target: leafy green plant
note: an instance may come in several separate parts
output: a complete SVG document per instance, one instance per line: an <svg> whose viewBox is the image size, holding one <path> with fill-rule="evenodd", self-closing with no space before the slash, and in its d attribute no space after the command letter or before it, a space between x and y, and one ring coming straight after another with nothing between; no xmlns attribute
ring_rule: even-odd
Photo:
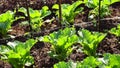
<svg viewBox="0 0 120 68"><path fill-rule="evenodd" d="M67 4L62 4L62 24L67 24L74 23L74 20L75 16L81 12L82 12L83 8L81 7L78 8L79 5L82 4L82 1L77 1L72 4L73 5ZM55 4L55 6L54 4L52 8L55 9L59 9L58 4ZM59 13L60 12L56 11L56 16L57 14L59 18Z"/></svg>
<svg viewBox="0 0 120 68"><path fill-rule="evenodd" d="M77 67L75 68L96 68L98 67L103 63L101 62L96 58L95 58L92 56L86 58L81 62L77 63Z"/></svg>
<svg viewBox="0 0 120 68"><path fill-rule="evenodd" d="M31 8L29 8L30 15L32 28L37 31L40 30L40 27L43 23L43 18L44 18L49 15L51 14L51 12L47 6L43 6L41 10L34 10ZM27 10L26 9L22 7L23 8L21 8L17 11L25 13L26 17L27 15Z"/></svg>
<svg viewBox="0 0 120 68"><path fill-rule="evenodd" d="M18 40L15 44L15 42L11 44L13 45L10 44L9 46L5 46L4 45L2 46L1 44L0 48L0 51L1 59L6 61L13 65L14 68L24 68L26 64L26 66L28 66L32 65L34 62L34 60L32 56L30 56L30 51L31 47L38 41L31 39L27 40L24 44L23 42L18 42Z"/></svg>
<svg viewBox="0 0 120 68"><path fill-rule="evenodd" d="M62 61L58 63L54 64L54 68L120 68L120 55L118 54L110 54L108 53L103 55L105 56L101 58L97 58L96 56L96 58L92 56L90 56L86 58L82 61L80 62L75 62L77 63L70 61L66 62Z"/></svg>
<svg viewBox="0 0 120 68"><path fill-rule="evenodd" d="M98 12L99 6L99 0L84 0L85 5L89 7L89 8L93 8L93 10L91 10L89 14L90 18L95 19L93 18L97 18L95 17L99 15L99 10ZM100 17L103 18L105 16L110 15L110 13L109 6L114 3L120 1L118 0L101 0L101 4L100 13L101 11Z"/></svg>
<svg viewBox="0 0 120 68"><path fill-rule="evenodd" d="M101 9L100 10L100 17L102 18L106 16L110 15L110 11L108 6L106 5L102 5ZM89 16L89 18L93 19L97 17L99 14L99 9L98 11L99 7L98 6L97 7L90 11ZM91 16L92 16L92 17L91 18Z"/></svg>
<svg viewBox="0 0 120 68"><path fill-rule="evenodd" d="M4 37L6 35L8 31L11 27L12 22L14 18L13 16L13 12L12 11L8 11L0 15L0 35L1 33Z"/></svg>
<svg viewBox="0 0 120 68"><path fill-rule="evenodd" d="M98 60L99 59L92 57L94 56L91 56L84 59L84 60L80 62L76 62L76 63L72 61L70 61L66 62L62 61L58 63L54 64L54 68L95 68L99 67L102 63L102 62Z"/></svg>
<svg viewBox="0 0 120 68"><path fill-rule="evenodd" d="M109 32L119 37L120 37L120 24L116 27L118 28L112 28Z"/></svg>
<svg viewBox="0 0 120 68"><path fill-rule="evenodd" d="M120 68L120 55L118 54L112 54L106 53L108 54L104 54L104 58L103 67L108 68Z"/></svg>
<svg viewBox="0 0 120 68"><path fill-rule="evenodd" d="M67 62L61 61L61 62L54 64L54 68L76 68L76 63L75 63L71 61Z"/></svg>
<svg viewBox="0 0 120 68"><path fill-rule="evenodd" d="M79 31L78 30L79 37L79 41L78 41L82 46L84 50L85 54L92 56L95 56L96 54L96 50L99 43L103 40L106 35L106 34L101 33L97 32L95 32L91 33L90 31L83 29Z"/></svg>
<svg viewBox="0 0 120 68"><path fill-rule="evenodd" d="M61 61L61 60L65 60L71 53L73 48L71 47L73 43L74 45L75 41L76 43L78 39L77 35L75 35L75 29L73 28L65 28L64 30L60 30L56 32L54 32L49 35L43 37L43 41L46 42L48 42L52 44L51 48L51 52L50 50L49 55L53 58L55 58Z"/></svg>

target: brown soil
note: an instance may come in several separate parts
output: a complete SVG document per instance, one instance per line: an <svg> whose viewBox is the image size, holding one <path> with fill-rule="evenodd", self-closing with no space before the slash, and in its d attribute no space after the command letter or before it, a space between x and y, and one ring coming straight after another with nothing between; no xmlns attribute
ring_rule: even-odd
<svg viewBox="0 0 120 68"><path fill-rule="evenodd" d="M52 68L54 64L58 62L58 60L50 58L49 54L48 56L48 51L50 51L50 49L51 45L49 43L40 42L36 43L36 46L35 44L31 50L31 53L33 57L34 55L35 63L36 68ZM86 55L80 52L77 52L77 48L73 50L73 53L69 56L70 57L66 59L66 61L71 60L75 61L79 61L83 60L86 56Z"/></svg>
<svg viewBox="0 0 120 68"><path fill-rule="evenodd" d="M12 68L12 67L9 63L5 62L4 62L0 60L0 68Z"/></svg>
<svg viewBox="0 0 120 68"><path fill-rule="evenodd" d="M120 46L119 39L119 38L114 35L110 34L109 33L103 41L102 41L98 47L97 52L99 53L103 53L101 54L105 53L109 53L114 54L112 53L116 54L120 54L120 48L119 44Z"/></svg>

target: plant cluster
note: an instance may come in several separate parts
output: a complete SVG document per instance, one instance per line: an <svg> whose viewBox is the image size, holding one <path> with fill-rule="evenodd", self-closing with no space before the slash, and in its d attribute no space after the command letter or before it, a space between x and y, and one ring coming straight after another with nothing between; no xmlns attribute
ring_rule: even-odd
<svg viewBox="0 0 120 68"><path fill-rule="evenodd" d="M70 61L66 62L62 61L54 65L54 68L119 68L120 66L120 55L115 54L111 54L107 53L109 54L104 54L104 57L102 58L96 58L92 56L90 56L86 58L81 62L80 62L74 63L76 62Z"/></svg>
<svg viewBox="0 0 120 68"><path fill-rule="evenodd" d="M80 7L81 4L85 4L88 8L94 8L90 11L89 16L89 18L93 19L91 20L95 19L96 19L96 18L99 14L98 10L99 8L98 9L99 5L99 1L97 0L86 0L82 1L77 1L72 4L62 4L62 20L61 24L67 25L72 24L74 23L74 19L78 14L83 12L84 8L85 7ZM18 9L18 12L21 13L19 17L15 17L15 20L14 18L16 11L15 12L9 11L0 15L0 34L2 35L6 35L8 31L11 27L11 23L13 24L12 22L18 19L22 18L26 18L28 17L27 14L27 9L23 7L22 7ZM47 6L43 6L41 10L34 10L31 8L29 8L31 22L30 24L32 27L34 31L39 31L41 26L43 23L44 22L43 19L44 18L49 15L51 14L51 12ZM110 14L109 6L114 3L120 1L118 0L101 0L101 10L100 8L101 15L100 13L101 17L103 17ZM52 9L56 9L58 11L55 11L55 13L59 18L59 14L58 10L59 8L58 4L56 4L52 6ZM29 22L27 21L23 21L25 22L21 22L25 24Z"/></svg>
<svg viewBox="0 0 120 68"><path fill-rule="evenodd" d="M117 35L115 36L120 37L120 23L119 26L118 24L116 28L112 28L109 32L112 34Z"/></svg>
<svg viewBox="0 0 120 68"><path fill-rule="evenodd" d="M95 56L96 54L96 50L99 43L105 38L106 34L101 33L97 32L94 32L92 33L87 30L86 30L82 29L84 30L78 31L79 37L79 42L83 47L85 54L92 56Z"/></svg>
<svg viewBox="0 0 120 68"><path fill-rule="evenodd" d="M90 8L94 8L90 11L89 15L89 18L93 19L96 18L99 14L99 0L84 0L85 5ZM110 15L110 13L109 6L114 3L120 1L118 0L101 0L101 3L100 8L101 6L100 11L100 17L102 18L106 16Z"/></svg>
<svg viewBox="0 0 120 68"><path fill-rule="evenodd" d="M63 29L61 29L59 30L49 34L42 37L40 37L40 41L47 42L51 44L51 48L49 52L48 53L50 57L56 59L60 61L60 62L54 65L54 68L120 68L120 55L114 54L104 54L102 58L98 58L98 55L96 54L96 50L100 42L106 37L107 33L93 32L89 31L85 29L81 29L78 31L74 30L76 29L72 27L67 27ZM34 62L34 60L32 56L30 56L30 50L32 47L37 41L38 40L30 39L23 43L23 42L16 41L14 42L10 42L5 46L6 45L1 45L0 48L0 59L8 62L13 65L14 68L24 68L25 66L29 66L33 64ZM72 24L74 23L74 19L76 16L77 15L84 10L84 8L79 6L82 4L84 4L89 8L94 8L90 11L89 16L89 17L94 16L90 19L94 19L98 16L99 12L98 14L99 1L97 0L86 0L82 1L77 1L72 4L62 4L62 20L61 24L66 25ZM15 17L15 13L17 13L17 12L7 11L7 12L0 15L0 34L2 35L6 35L8 31L11 27L11 24L13 24L13 21L23 18L27 18L27 9L23 7L22 7L18 9L18 11L19 13L24 14L17 17ZM34 10L31 8L29 8L30 16L30 20L31 20L30 24L35 31L39 31L40 26L42 25L44 21L43 19L47 16L51 14L51 12L47 6L43 6L41 10ZM71 61L67 62L64 62L70 55L72 52L74 48L73 46L75 43L79 43L82 46L83 50L83 52L88 56L82 62L78 62L76 63ZM100 11L101 13L100 17L103 17L110 14L109 7L112 4L116 2L118 2L118 0L101 0L101 7ZM109 32L119 37L120 35L120 26L119 24L116 28L112 28ZM56 9L55 13L59 18L59 14L58 11L59 7L58 4L54 4L56 5L53 5L52 9ZM28 23L28 21L25 21L21 23ZM78 34L78 35L76 34L77 32Z"/></svg>
<svg viewBox="0 0 120 68"><path fill-rule="evenodd" d="M6 36L7 33L10 29L12 24L15 24L13 22L19 19L27 19L27 12L26 8L22 7L18 9L18 12L14 11L16 12L8 11L2 14L0 14L0 33L2 36ZM49 15L51 14L51 12L47 6L44 6L44 8L43 6L41 10L34 10L31 8L29 8L31 22L30 25L31 25L33 30L38 31L40 30L40 27L43 23L43 18L44 18ZM28 24L28 21L24 21L21 23L25 24ZM18 16L15 15L18 13Z"/></svg>
<svg viewBox="0 0 120 68"><path fill-rule="evenodd" d="M51 33L50 35L44 36L42 41L51 43L52 44L51 51L49 52L51 57L56 58L59 60L65 60L67 56L69 56L71 54L72 50L72 44L74 44L76 42L80 43L82 45L84 53L87 55L92 56L96 56L96 50L99 43L105 38L106 34L101 33L97 32L94 32L92 33L87 30L83 29L83 30L78 31L79 36L78 37L75 33L75 29L71 28L66 28L63 30L61 30L57 32Z"/></svg>
<svg viewBox="0 0 120 68"><path fill-rule="evenodd" d="M72 25L74 23L74 19L76 15L77 15L84 10L82 9L84 8L78 6L84 2L80 1L76 1L78 2L74 2L72 5L68 4L64 4L60 5L62 6L62 22L60 23L67 25L68 24L69 26L70 22ZM54 4L56 5L53 5L52 9L57 9L58 11L59 7L58 4ZM59 18L59 13L60 12L56 11L56 14Z"/></svg>
<svg viewBox="0 0 120 68"><path fill-rule="evenodd" d="M14 16L12 11L8 11L0 15L0 34L3 36L5 36L10 28L11 28L11 25L14 19Z"/></svg>
<svg viewBox="0 0 120 68"><path fill-rule="evenodd" d="M31 25L33 30L38 31L39 31L41 26L43 23L43 18L44 18L49 15L51 14L51 12L47 6L43 6L41 10L34 10L31 8L29 8L30 16L31 23L29 24ZM25 16L20 16L23 17L27 17L27 12L26 8L22 7L18 9L18 12L20 12L24 13ZM28 21L24 21L23 23L28 23Z"/></svg>
<svg viewBox="0 0 120 68"><path fill-rule="evenodd" d="M52 44L51 48L51 52L50 50L49 55L53 58L55 58L59 60L65 60L72 52L72 48L73 50L72 45L72 44L76 43L78 39L77 35L75 35L75 29L73 28L65 28L64 30L60 30L57 32L52 33L49 35L43 37L43 41L46 42L48 42Z"/></svg>
<svg viewBox="0 0 120 68"><path fill-rule="evenodd" d="M24 43L16 41L17 42L10 42L9 41L8 46L2 45L0 45L0 52L1 58L0 59L8 62L13 65L14 68L24 68L25 66L29 66L33 64L34 62L34 60L32 56L30 56L30 50L32 47L37 41L32 39L27 40L25 43Z"/></svg>

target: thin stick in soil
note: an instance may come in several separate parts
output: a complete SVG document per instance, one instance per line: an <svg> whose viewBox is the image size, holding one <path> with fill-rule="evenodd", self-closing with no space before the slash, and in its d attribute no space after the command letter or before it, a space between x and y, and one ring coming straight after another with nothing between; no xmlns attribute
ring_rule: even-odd
<svg viewBox="0 0 120 68"><path fill-rule="evenodd" d="M59 0L59 22L61 25L62 17L62 13L61 4L61 0Z"/></svg>
<svg viewBox="0 0 120 68"><path fill-rule="evenodd" d="M25 0L26 4L25 2L26 6L27 12L29 25L30 31L32 31L32 28L30 23L31 23L30 15L29 10L29 5L28 7L29 1Z"/></svg>
<svg viewBox="0 0 120 68"><path fill-rule="evenodd" d="M98 12L99 10L98 22L98 31L100 31L100 18L101 20L100 16L101 12L100 13L101 9L101 0L99 0L99 7Z"/></svg>

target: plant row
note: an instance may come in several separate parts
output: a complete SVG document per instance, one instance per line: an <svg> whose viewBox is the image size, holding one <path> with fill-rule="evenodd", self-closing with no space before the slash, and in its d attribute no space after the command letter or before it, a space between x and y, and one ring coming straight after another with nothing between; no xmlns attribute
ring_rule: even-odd
<svg viewBox="0 0 120 68"><path fill-rule="evenodd" d="M96 50L98 46L99 43L104 39L107 34L108 33L91 32L85 29L79 29L81 30L77 31L77 35L75 28L66 28L52 33L48 35L41 37L39 37L39 41L47 42L51 44L51 47L49 53L48 51L48 55L52 58L57 60L60 61L60 62L54 65L54 68L71 68L75 67L78 68L91 67L93 68L98 67L111 68L115 67L119 68L120 67L119 63L119 59L120 55L110 54L104 54L104 56L103 58L99 58L99 56L96 52ZM8 42L7 45L0 45L0 59L5 61L8 62L13 65L14 68L24 68L25 66L29 66L33 64L34 63L34 59L33 58L30 54L30 50L38 40L38 38L34 39L30 39L23 43L23 42L16 41L12 42ZM74 44L76 43L81 43L79 44L83 47L81 48L80 48L88 57L81 62L79 62L73 63L72 61L68 62L64 62L72 52L74 48L73 45ZM120 26L119 24L117 28L113 28L108 32L110 32L120 37Z"/></svg>
<svg viewBox="0 0 120 68"><path fill-rule="evenodd" d="M54 65L54 68L119 68L120 66L120 55L118 54L111 54L107 53L103 55L105 56L101 58L96 58L92 56L90 56L86 58L81 62L76 62L76 63L72 61L70 61L66 62L62 61Z"/></svg>
<svg viewBox="0 0 120 68"><path fill-rule="evenodd" d="M6 36L7 33L10 29L12 24L16 24L16 21L23 19L24 19L26 20L21 22L26 25L30 24L31 25L33 30L36 31L40 31L40 28L44 21L44 18L52 14L52 13L56 15L57 19L59 16L59 10L58 12L59 7L58 4L54 4L52 8L53 9L51 12L47 6L42 6L44 7L40 10L34 10L31 8L29 8L30 19L31 21L32 22L28 23L28 18L29 18L27 14L27 9L22 7L20 8L16 11L15 10L13 11L7 11L7 12L0 15L0 33L2 36ZM83 1L77 1L72 4L64 4L60 5L62 6L62 19L61 23L62 25L66 25L73 24L75 22L74 19L76 16L77 15L80 13L84 13L85 8L79 5L85 4L88 8L92 8L92 11L91 9L88 15L89 20L93 20L94 22L97 20L94 20L98 17L99 13L98 14L99 1L94 0L88 1L90 0L85 0ZM114 3L117 2L119 2L119 0L102 0L101 2L101 6L100 10L101 14L100 17L103 18L105 16L110 14L109 6ZM48 22L50 22L54 19L52 19Z"/></svg>

